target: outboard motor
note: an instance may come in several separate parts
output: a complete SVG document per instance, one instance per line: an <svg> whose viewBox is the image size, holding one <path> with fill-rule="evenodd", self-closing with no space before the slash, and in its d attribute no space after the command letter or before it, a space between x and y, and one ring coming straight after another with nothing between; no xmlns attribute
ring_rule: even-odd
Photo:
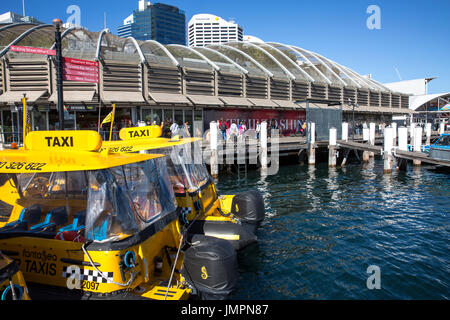
<svg viewBox="0 0 450 320"><path fill-rule="evenodd" d="M251 232L255 234L257 228L264 219L265 214L263 197L259 191L255 190L251 190L246 192L236 194L233 198L231 208L231 213L240 220L245 228Z"/></svg>
<svg viewBox="0 0 450 320"><path fill-rule="evenodd" d="M184 258L182 272L183 277L186 279L193 291L199 298L207 300L220 300L227 299L237 287L238 279L238 265L236 252L232 246L228 241L221 239L197 234L188 236L187 241L190 245L184 252Z"/></svg>
<svg viewBox="0 0 450 320"><path fill-rule="evenodd" d="M196 220L191 223L188 230L188 234L197 234L212 237L224 239L232 245L235 250L240 250L248 246L257 242L257 238L255 234L249 230L243 223L234 223L230 221L199 220Z"/></svg>

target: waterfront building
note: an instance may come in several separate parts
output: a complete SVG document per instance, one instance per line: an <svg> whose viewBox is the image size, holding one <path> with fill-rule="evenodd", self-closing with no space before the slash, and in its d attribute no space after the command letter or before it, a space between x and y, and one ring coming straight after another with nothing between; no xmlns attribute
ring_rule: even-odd
<svg viewBox="0 0 450 320"><path fill-rule="evenodd" d="M420 123L431 122L435 125L436 129L441 122L449 124L450 122L450 112L444 107L450 103L450 92L434 93L429 93L428 87L430 82L437 77L429 77L427 78L423 78L410 80L406 80L383 84L389 89L409 95L409 103L410 109L415 111L414 117L408 120ZM396 117L396 120L407 120L405 116L402 117Z"/></svg>
<svg viewBox="0 0 450 320"><path fill-rule="evenodd" d="M0 24L19 23L27 23L42 24L44 23L35 18L31 16L23 16L19 14L12 12L5 12L7 13L0 14Z"/></svg>
<svg viewBox="0 0 450 320"><path fill-rule="evenodd" d="M159 124L163 121L176 121L180 124L186 122L200 121L205 129L209 129L209 122L220 119L245 121L248 128L254 128L256 121L271 120L285 134L294 133L298 120L316 120L317 133L321 127L327 132L329 124L346 120L350 123L354 116L357 121L390 123L393 116L411 114L408 95L390 89L373 79L364 76L322 55L297 46L272 42L257 43L249 42L231 42L200 47L189 47L175 44L165 45L155 41L143 41L115 36L107 31L91 32L83 28L63 29L63 56L99 62L99 83L64 81L65 125L67 129L99 129L108 137L109 127L100 125L101 121L112 109L112 104L116 104L115 123L115 133L122 126L136 124L140 120ZM55 30L53 25L10 24L0 28L0 75L0 120L2 138L6 143L21 141L21 98L26 94L33 130L45 130L57 128L58 119L54 56L17 52L10 50L10 45L52 48Z"/></svg>
<svg viewBox="0 0 450 320"><path fill-rule="evenodd" d="M243 41L243 28L232 20L231 21L227 21L217 16L209 14L195 14L188 23L188 28L189 46L203 47L207 45L218 44L222 44L234 41Z"/></svg>
<svg viewBox="0 0 450 320"><path fill-rule="evenodd" d="M122 37L132 37L138 40L154 40L164 44L177 44L186 45L186 21L185 12L176 7L161 3L152 4L146 1L140 0L138 9L133 11L134 12L123 21L123 25L118 27L118 35Z"/></svg>

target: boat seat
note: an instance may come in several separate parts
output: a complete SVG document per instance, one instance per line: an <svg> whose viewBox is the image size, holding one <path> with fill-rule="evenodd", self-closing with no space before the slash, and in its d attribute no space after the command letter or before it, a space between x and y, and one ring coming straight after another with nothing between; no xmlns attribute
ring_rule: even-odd
<svg viewBox="0 0 450 320"><path fill-rule="evenodd" d="M23 208L18 219L18 220L6 224L3 228L10 229L27 229L29 224L34 224L38 222L39 222L41 215L42 212L41 207L38 203L27 208Z"/></svg>
<svg viewBox="0 0 450 320"><path fill-rule="evenodd" d="M30 227L30 231L42 231L47 230L51 232L55 232L56 231L56 227L59 226L66 224L68 220L68 216L67 212L66 207L59 207L54 209L47 213L44 222L34 225Z"/></svg>
<svg viewBox="0 0 450 320"><path fill-rule="evenodd" d="M72 223L66 226L59 229L58 232L71 231L77 231L81 230L85 228L85 224L86 212L85 210L79 212L75 215Z"/></svg>

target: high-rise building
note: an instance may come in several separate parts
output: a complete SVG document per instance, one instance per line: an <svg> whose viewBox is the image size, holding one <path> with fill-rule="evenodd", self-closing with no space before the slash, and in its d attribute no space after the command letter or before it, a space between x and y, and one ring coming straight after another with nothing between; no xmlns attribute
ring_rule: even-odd
<svg viewBox="0 0 450 320"><path fill-rule="evenodd" d="M209 14L197 14L192 17L188 25L188 30L189 46L203 46L213 44L221 44L232 41L243 41L243 28L237 24L232 20L228 22L217 16Z"/></svg>
<svg viewBox="0 0 450 320"><path fill-rule="evenodd" d="M185 12L176 7L165 4L159 3L152 4L146 1L140 0L138 9L133 11L133 13L125 19L122 26L118 27L118 35L122 37L132 37L138 40L155 40L163 44L186 44L186 21Z"/></svg>

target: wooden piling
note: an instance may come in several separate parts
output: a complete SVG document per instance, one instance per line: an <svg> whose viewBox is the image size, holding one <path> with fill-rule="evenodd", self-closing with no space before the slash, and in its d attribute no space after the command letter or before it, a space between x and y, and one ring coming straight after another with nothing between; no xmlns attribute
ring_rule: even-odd
<svg viewBox="0 0 450 320"><path fill-rule="evenodd" d="M414 139L414 151L417 152L421 152L422 138L422 129L421 127L417 127L415 128ZM413 165L415 166L419 166L421 165L421 161L416 159L413 160Z"/></svg>
<svg viewBox="0 0 450 320"><path fill-rule="evenodd" d="M346 141L348 141L348 123L344 122L342 124L342 129L341 140Z"/></svg>
<svg viewBox="0 0 450 320"><path fill-rule="evenodd" d="M315 123L311 122L309 125L308 137L309 137L308 156L308 164L311 165L315 165Z"/></svg>
<svg viewBox="0 0 450 320"><path fill-rule="evenodd" d="M386 127L384 131L384 151L383 155L384 161L384 173L391 173L392 171L392 149L393 145L392 131L393 131L392 127Z"/></svg>
<svg viewBox="0 0 450 320"><path fill-rule="evenodd" d="M210 145L211 155L210 162L211 176L216 179L218 178L218 154L217 150L218 138L218 123L214 122L210 122Z"/></svg>
<svg viewBox="0 0 450 320"><path fill-rule="evenodd" d="M336 154L337 136L337 132L336 128L332 127L334 128L330 128L329 133L329 167L336 167Z"/></svg>
<svg viewBox="0 0 450 320"><path fill-rule="evenodd" d="M431 143L431 123L426 123L425 129L426 137L426 145L430 145Z"/></svg>
<svg viewBox="0 0 450 320"><path fill-rule="evenodd" d="M263 121L261 124L260 140L261 154L260 158L262 171L267 171L267 130L268 130L266 121Z"/></svg>

